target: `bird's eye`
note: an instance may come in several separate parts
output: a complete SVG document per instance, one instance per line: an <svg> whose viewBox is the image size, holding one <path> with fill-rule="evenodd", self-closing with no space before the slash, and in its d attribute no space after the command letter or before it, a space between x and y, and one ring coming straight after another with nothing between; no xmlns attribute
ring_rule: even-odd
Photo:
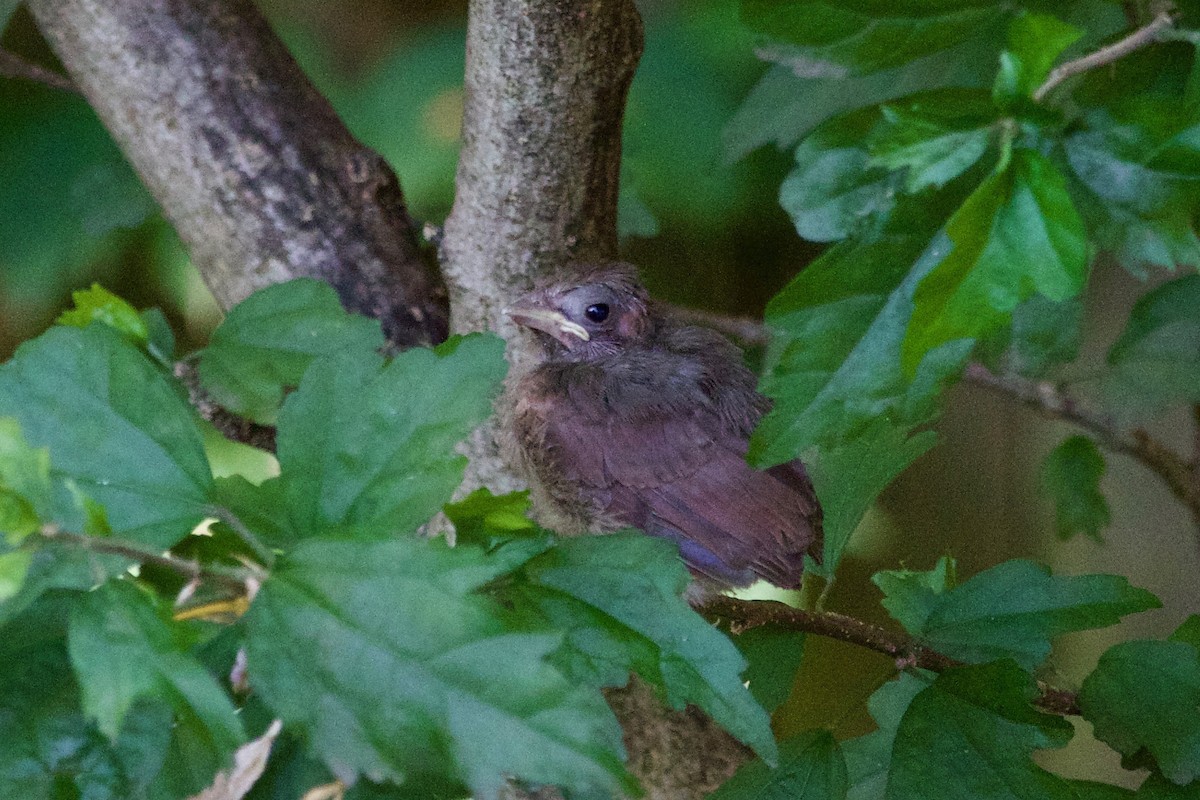
<svg viewBox="0 0 1200 800"><path fill-rule="evenodd" d="M608 318L610 312L608 304L599 303L588 306L585 310L585 315L591 322L600 323L604 321Z"/></svg>

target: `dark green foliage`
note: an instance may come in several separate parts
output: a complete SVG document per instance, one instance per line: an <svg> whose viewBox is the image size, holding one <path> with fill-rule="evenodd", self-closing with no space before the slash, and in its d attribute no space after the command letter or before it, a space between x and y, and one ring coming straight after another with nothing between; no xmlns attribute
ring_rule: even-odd
<svg viewBox="0 0 1200 800"><path fill-rule="evenodd" d="M939 652L970 663L981 663L1008 657L1030 670L1039 665L1050 652L1050 639L1068 632L1104 627L1118 623L1121 616L1158 607L1162 604L1150 592L1130 586L1125 578L1111 575L1052 576L1048 569L1029 561L1011 560L976 575L960 585L955 585L952 562L944 558L931 573L900 572L878 572L873 579L885 594L884 606L908 631Z"/></svg>
<svg viewBox="0 0 1200 800"><path fill-rule="evenodd" d="M1105 470L1105 461L1094 442L1085 436L1074 436L1064 440L1047 458L1042 467L1042 489L1055 501L1056 531L1060 538L1067 539L1080 532L1098 541L1102 541L1101 530L1108 525L1110 518L1107 502L1098 487Z"/></svg>
<svg viewBox="0 0 1200 800"><path fill-rule="evenodd" d="M774 770L758 760L743 767L715 793L709 796L711 800L840 800L846 797L848 783L846 763L835 739L826 731L810 731L780 743L780 763Z"/></svg>
<svg viewBox="0 0 1200 800"><path fill-rule="evenodd" d="M1094 672L1085 680L1080 692L1080 703L1085 718L1092 722L1097 737L1131 760L1146 752L1169 782L1186 785L1200 777L1200 656L1193 641L1131 641L1112 646L1101 658Z"/></svg>

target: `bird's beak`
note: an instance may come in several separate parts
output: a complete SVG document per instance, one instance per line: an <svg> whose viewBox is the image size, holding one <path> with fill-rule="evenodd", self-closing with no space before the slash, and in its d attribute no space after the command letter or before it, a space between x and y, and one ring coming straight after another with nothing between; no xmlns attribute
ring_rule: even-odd
<svg viewBox="0 0 1200 800"><path fill-rule="evenodd" d="M591 338L588 331L559 312L531 305L518 305L502 310L508 316L517 324L546 333L552 336L569 349L580 341L586 342Z"/></svg>

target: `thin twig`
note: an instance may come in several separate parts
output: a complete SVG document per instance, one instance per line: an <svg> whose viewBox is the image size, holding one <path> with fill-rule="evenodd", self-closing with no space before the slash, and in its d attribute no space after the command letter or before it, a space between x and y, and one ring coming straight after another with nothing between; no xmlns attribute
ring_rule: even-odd
<svg viewBox="0 0 1200 800"><path fill-rule="evenodd" d="M52 524L42 526L41 535L49 540L60 542L92 552L121 556L143 564L152 564L174 572L190 580L211 580L239 593L246 593L248 582L260 579L250 569L206 564L180 558L164 552L154 552L139 544L111 537L94 536L65 531Z"/></svg>
<svg viewBox="0 0 1200 800"><path fill-rule="evenodd" d="M978 362L968 365L964 373L965 380L1012 397L1047 416L1068 421L1091 433L1099 443L1109 450L1126 454L1136 459L1160 477L1173 494L1188 507L1195 519L1200 523L1200 489L1191 465L1172 449L1139 427L1129 431L1120 429L1111 418L1086 409L1075 399L1062 393L1053 383L1035 381L1016 375L997 375Z"/></svg>
<svg viewBox="0 0 1200 800"><path fill-rule="evenodd" d="M922 645L905 634L897 633L852 617L830 612L817 612L800 610L775 601L752 601L723 596L718 596L707 601L699 610L708 618L727 621L735 634L768 624L831 638L871 650L893 658L899 669L917 668L939 672L966 664ZM1046 711L1062 715L1076 715L1080 713L1076 693L1039 683L1040 695L1033 703Z"/></svg>
<svg viewBox="0 0 1200 800"><path fill-rule="evenodd" d="M0 48L0 76L29 80L66 92L82 96L82 92L68 76L51 70L29 61L18 55Z"/></svg>
<svg viewBox="0 0 1200 800"><path fill-rule="evenodd" d="M1039 102L1050 92L1067 79L1073 76L1116 61L1133 52L1157 41L1162 33L1174 24L1173 16L1169 11L1163 10L1156 15L1151 22L1114 43L1087 55L1064 63L1053 69L1043 83L1034 92L1032 97L1035 102Z"/></svg>

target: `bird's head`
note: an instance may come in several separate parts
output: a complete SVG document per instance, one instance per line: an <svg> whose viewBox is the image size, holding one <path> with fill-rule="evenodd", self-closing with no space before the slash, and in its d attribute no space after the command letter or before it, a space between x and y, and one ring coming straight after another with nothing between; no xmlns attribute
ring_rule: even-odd
<svg viewBox="0 0 1200 800"><path fill-rule="evenodd" d="M565 275L537 286L504 311L514 322L533 331L549 355L581 361L602 357L619 351L632 342L644 337L653 329L653 321L648 296L630 265L613 262L594 265L572 265Z"/></svg>

